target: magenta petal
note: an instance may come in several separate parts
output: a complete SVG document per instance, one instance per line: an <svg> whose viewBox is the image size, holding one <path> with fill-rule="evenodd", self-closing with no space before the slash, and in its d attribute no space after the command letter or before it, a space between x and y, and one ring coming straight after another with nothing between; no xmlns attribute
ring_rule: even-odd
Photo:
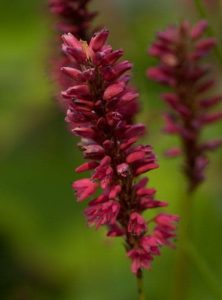
<svg viewBox="0 0 222 300"><path fill-rule="evenodd" d="M124 89L124 84L121 82L117 83L116 83L109 86L108 87L105 91L103 96L104 100L109 100L114 97L120 94Z"/></svg>

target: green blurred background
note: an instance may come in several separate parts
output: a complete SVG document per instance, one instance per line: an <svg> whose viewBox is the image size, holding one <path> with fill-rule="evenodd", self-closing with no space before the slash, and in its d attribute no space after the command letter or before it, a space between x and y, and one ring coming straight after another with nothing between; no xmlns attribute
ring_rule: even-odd
<svg viewBox="0 0 222 300"><path fill-rule="evenodd" d="M125 255L121 241L117 239L106 239L104 230L94 231L87 228L83 215L84 204L76 204L70 184L75 178L74 168L83 160L76 146L76 140L67 132L63 114L53 98L55 88L48 75L50 66L47 60L50 55L53 36L53 22L49 15L46 0L22 0L18 1L0 1L0 30L1 36L0 59L0 156L1 167L0 194L0 299L5 300L130 300L137 299L135 283L135 279L129 270L129 262ZM146 49L153 39L156 31L163 29L168 23L177 22L185 16L195 21L198 17L191 1L181 0L136 0L94 0L92 7L100 12L95 24L103 24L111 30L110 40L115 47L123 47L127 58L134 62L134 82L140 91L142 109L138 119L149 125L149 137L143 141L153 144L162 168L150 174L150 185L158 188L158 199L170 201L169 212L176 213L184 188L183 179L180 173L179 160L166 160L162 153L168 146L177 144L177 140L161 134L162 121L161 114L165 107L158 96L162 89L145 78L145 69L155 62L146 56ZM222 223L222 187L221 182L222 150L213 154L207 173L207 180L198 191L193 207L192 235L196 246L215 274L218 281L222 282L222 241L221 237ZM170 299L170 292L172 288L175 251L170 249L163 249L161 257L156 258L151 271L145 273L145 288L150 300ZM188 299L205 300L215 299L200 273L191 265L190 281L186 284L189 291ZM209 0L208 14L217 34L222 42L219 3ZM222 127L220 123L204 132L206 136L221 136ZM218 90L222 90L221 85L221 67L212 54L211 60L215 66L215 72L218 76Z"/></svg>

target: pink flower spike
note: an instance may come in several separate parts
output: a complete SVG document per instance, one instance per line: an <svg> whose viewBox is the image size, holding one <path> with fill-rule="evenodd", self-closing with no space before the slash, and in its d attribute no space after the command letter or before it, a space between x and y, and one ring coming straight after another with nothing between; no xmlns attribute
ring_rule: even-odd
<svg viewBox="0 0 222 300"><path fill-rule="evenodd" d="M208 147L202 147L202 132L205 127L215 122L222 120L222 111L209 113L209 110L218 104L222 98L221 96L213 96L203 97L203 94L210 91L216 82L210 77L211 66L206 65L202 60L215 46L218 43L214 37L205 37L203 36L207 29L208 25L206 20L202 20L192 27L188 21L184 21L178 26L169 26L165 31L158 33L149 53L158 59L157 65L150 67L147 71L147 76L153 80L163 85L166 85L172 90L160 96L168 106L168 112L164 114L165 122L164 132L168 134L173 134L178 136L181 142L181 147L168 150L165 154L169 157L175 157L179 155L183 158L183 171L188 183L187 190L192 193L205 179L205 171L208 161L206 152Z"/></svg>
<svg viewBox="0 0 222 300"><path fill-rule="evenodd" d="M62 70L69 74L71 81L63 95L67 108L67 114L65 119L68 123L70 131L80 138L79 147L87 161L76 169L77 173L90 170L90 178L77 180L72 186L76 190L78 201L82 201L95 193L99 186L99 195L88 203L85 214L89 226L95 226L97 230L100 226L104 226L108 231L107 236L113 237L122 236L128 255L132 261L132 270L135 274L143 268L149 268L154 255L157 255L157 250L152 244L148 253L141 244L141 239L149 234L156 237L158 235L168 244L175 235L175 230L156 223L156 227L148 228L147 223L153 221L144 219L141 214L146 210L168 205L155 199L155 190L147 187L148 178L137 179L139 175L150 170L158 167L156 157L151 146L136 144L140 136L144 134L146 129L143 124L136 124L134 120L139 107L138 94L129 84L130 76L126 73L133 65L127 61L117 62L124 51L115 51L106 42L108 34L106 30L96 33L89 42L80 42L82 48L79 50L79 44L69 42L65 52L71 64ZM83 53L86 59L79 55L79 51ZM199 165L201 169L201 159Z"/></svg>
<svg viewBox="0 0 222 300"><path fill-rule="evenodd" d="M98 185L90 180L91 179L81 179L76 181L75 181L72 186L75 191L76 191L77 195L77 200L80 202L84 200L90 196L95 193L96 190Z"/></svg>

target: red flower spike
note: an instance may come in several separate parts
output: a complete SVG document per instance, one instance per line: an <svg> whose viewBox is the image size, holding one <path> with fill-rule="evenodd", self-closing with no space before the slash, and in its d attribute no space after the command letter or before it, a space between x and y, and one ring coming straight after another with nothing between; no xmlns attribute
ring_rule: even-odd
<svg viewBox="0 0 222 300"><path fill-rule="evenodd" d="M76 172L91 171L90 178L77 180L72 186L76 192L78 201L82 201L96 192L98 185L100 195L88 203L88 207L84 211L89 225L98 228L104 225L108 228L107 236L115 237L120 236L124 239L127 254L132 261L132 271L136 274L143 268L149 268L155 255L159 255L161 246L170 244L170 239L174 237L173 229L163 224L155 225L162 221L155 217L147 222L154 223L154 229L148 228L147 223L142 214L146 210L166 206L166 202L155 200L155 189L146 188L148 178L137 179L140 174L147 172L158 167L152 147L148 145L144 146L136 144L138 140L145 132L145 126L141 124L134 124L134 118L138 109L138 93L131 88L128 84L130 77L126 72L132 66L128 61L116 62L124 54L122 50L113 51L111 47L106 44L108 33L105 29L94 35L89 43L78 40L70 34L63 36L64 45L64 52L70 61L70 66L66 66L61 69L72 79L72 83L62 95L67 106L67 113L66 120L72 133L80 138L79 146L83 153L86 162L76 169ZM148 235L150 245L148 248ZM75 68L71 67L74 62Z"/></svg>
<svg viewBox="0 0 222 300"><path fill-rule="evenodd" d="M209 113L209 110L221 102L222 96L211 96L207 99L202 95L213 87L215 82L209 76L210 69L201 61L214 47L216 43L215 38L204 38L203 35L208 26L206 20L202 20L192 27L187 21L181 23L178 27L174 26L170 26L163 32L157 34L156 40L151 47L149 51L150 55L156 57L159 61L158 65L147 70L148 77L161 84L171 87L172 92L163 94L162 97L169 107L169 113L165 114L165 126L164 131L169 134L174 134L179 136L182 145L181 149L174 148L167 151L166 155L170 157L175 157L179 155L184 157L183 169L188 181L188 187L189 191L195 190L204 179L204 175L208 160L205 153L210 149L214 150L222 144L220 142L213 143L211 148L211 142L201 143L201 137L204 127L214 123L222 119L222 112Z"/></svg>

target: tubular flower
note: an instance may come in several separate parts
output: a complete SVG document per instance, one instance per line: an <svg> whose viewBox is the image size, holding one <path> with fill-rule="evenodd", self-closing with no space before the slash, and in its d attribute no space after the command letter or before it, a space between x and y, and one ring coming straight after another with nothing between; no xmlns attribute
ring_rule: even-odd
<svg viewBox="0 0 222 300"><path fill-rule="evenodd" d="M202 142L201 137L202 132L205 127L222 119L222 112L210 112L222 99L222 96L204 96L213 86L215 82L209 76L209 67L202 63L202 60L216 44L215 39L210 37L204 39L203 35L208 26L206 21L202 20L192 27L186 20L179 26L170 26L163 32L158 33L155 41L149 50L149 54L159 60L158 66L149 68L147 72L148 77L159 83L170 87L172 91L162 94L162 99L166 102L169 107L169 112L165 114L165 132L169 134L174 134L179 136L181 141L181 149L174 148L167 151L167 155L173 157L183 154L184 158L184 164L183 168L188 180L189 190L192 191L204 180L205 169L208 163L207 151L215 149L222 144L222 140L213 140Z"/></svg>
<svg viewBox="0 0 222 300"><path fill-rule="evenodd" d="M88 6L90 0L49 0L49 8L52 14L56 16L57 22L58 40L60 37L60 35L65 33L70 32L78 38L84 40L88 40L92 34L92 28L91 24L97 13L89 11ZM54 55L54 60L52 63L53 67L52 72L52 76L55 81L62 89L66 89L71 83L68 77L59 71L61 67L70 63L66 56L62 53L58 53ZM61 104L62 102L60 95L57 95L58 100Z"/></svg>
<svg viewBox="0 0 222 300"><path fill-rule="evenodd" d="M155 200L155 189L146 188L147 178L138 179L139 175L143 174L158 167L151 145L144 146L135 144L139 138L145 131L144 125L132 123L138 108L138 93L128 86L130 76L125 73L133 67L128 61L118 62L123 53L122 49L114 51L106 42L108 35L108 31L104 29L94 35L88 43L79 40L71 34L63 34L63 50L75 67L65 66L62 70L72 78L72 85L61 93L67 108L66 120L72 133L80 137L81 141L79 145L84 157L87 161L77 168L76 172L91 171L91 177L79 180L73 183L73 187L76 192L77 198L80 202L94 193L99 185L101 194L90 201L85 213L89 225L98 227L105 225L108 230L107 237L122 236L125 242L127 255L132 259L132 271L138 275L142 268L149 268L154 256L159 254L159 248L164 245L170 245L169 240L175 237L173 224L177 221L177 217L165 214L165 218L158 215L148 222L154 224L153 231L149 229L147 222L142 216L143 211L149 209L168 205L167 203Z"/></svg>

